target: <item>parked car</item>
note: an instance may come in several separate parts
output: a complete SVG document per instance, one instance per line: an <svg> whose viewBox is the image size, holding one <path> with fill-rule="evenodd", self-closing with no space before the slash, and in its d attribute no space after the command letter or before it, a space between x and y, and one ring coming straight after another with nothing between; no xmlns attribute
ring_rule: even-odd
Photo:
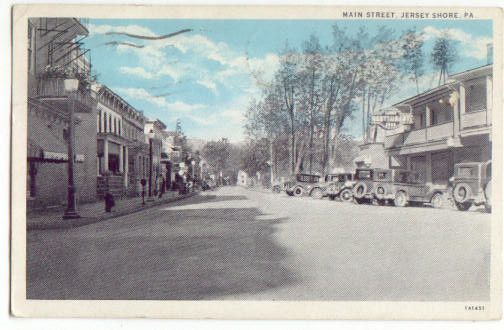
<svg viewBox="0 0 504 330"><path fill-rule="evenodd" d="M374 192L375 199L379 205L384 205L388 202L393 202L395 206L402 207L406 206L411 203L428 204L435 208L440 208L443 204L443 196L448 189L439 188L426 184L425 179L419 172L400 169L376 170L374 179L375 183Z"/></svg>
<svg viewBox="0 0 504 330"><path fill-rule="evenodd" d="M287 195L299 197L304 195L308 195L314 198L319 199L324 196L324 187L320 183L320 176L311 174L297 174L293 180L289 181L286 185L286 190Z"/></svg>
<svg viewBox="0 0 504 330"><path fill-rule="evenodd" d="M327 186L325 190L325 195L329 197L329 199L333 200L337 198L345 202L349 202L353 200L352 189L354 182L352 173L339 173L341 174L326 175L326 182L328 182Z"/></svg>
<svg viewBox="0 0 504 330"><path fill-rule="evenodd" d="M475 162L459 163L454 166L454 176L450 180L452 188L452 197L457 209L463 211L467 210L473 205L484 205L487 211L491 213L491 161L485 162Z"/></svg>
<svg viewBox="0 0 504 330"><path fill-rule="evenodd" d="M355 182L351 183L352 187L352 193L354 201L359 204L372 202L374 198L374 184L373 182L374 178L374 174L377 169L364 168L356 169L354 177Z"/></svg>
<svg viewBox="0 0 504 330"><path fill-rule="evenodd" d="M273 183L272 190L275 193L281 193L281 192L286 190L289 180L285 177L281 177Z"/></svg>

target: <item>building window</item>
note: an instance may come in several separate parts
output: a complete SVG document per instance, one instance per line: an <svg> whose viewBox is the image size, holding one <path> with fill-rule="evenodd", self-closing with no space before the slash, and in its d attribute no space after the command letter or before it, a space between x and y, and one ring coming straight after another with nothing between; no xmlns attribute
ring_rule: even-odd
<svg viewBox="0 0 504 330"><path fill-rule="evenodd" d="M34 55L33 51L34 37L34 27L32 23L28 22L28 72L33 73L33 67Z"/></svg>
<svg viewBox="0 0 504 330"><path fill-rule="evenodd" d="M429 102L428 106L430 113L430 121L429 125L437 125L453 121L453 108L450 104L447 98L442 98L438 100L430 103Z"/></svg>
<svg viewBox="0 0 504 330"><path fill-rule="evenodd" d="M477 81L469 82L466 88L466 112L473 112L482 111L486 109L486 79L482 79Z"/></svg>
<svg viewBox="0 0 504 330"><path fill-rule="evenodd" d="M27 179L27 197L33 198L36 197L36 181L37 167L35 162L33 161L28 161L28 165L27 168L28 172Z"/></svg>
<svg viewBox="0 0 504 330"><path fill-rule="evenodd" d="M108 132L107 131L107 114L105 111L103 115L104 121L104 133Z"/></svg>
<svg viewBox="0 0 504 330"><path fill-rule="evenodd" d="M100 110L99 109L98 116L98 132L101 133L102 131L101 119L102 115L102 111Z"/></svg>
<svg viewBox="0 0 504 330"><path fill-rule="evenodd" d="M118 124L118 131L119 135L123 136L122 135L121 126L121 122L119 119Z"/></svg>
<svg viewBox="0 0 504 330"><path fill-rule="evenodd" d="M109 116L109 132L113 133L112 132L112 118L110 114Z"/></svg>

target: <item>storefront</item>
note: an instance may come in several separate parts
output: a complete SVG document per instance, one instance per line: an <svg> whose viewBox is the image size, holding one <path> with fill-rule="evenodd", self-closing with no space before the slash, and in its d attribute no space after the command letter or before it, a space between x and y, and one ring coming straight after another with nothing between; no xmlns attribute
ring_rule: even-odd
<svg viewBox="0 0 504 330"><path fill-rule="evenodd" d="M426 182L436 186L447 186L449 179L453 174L454 165L463 162L484 162L491 159L491 152L492 144L491 140L492 86L492 65L482 67L451 76L452 82L406 100L395 105L397 109L402 111L407 110L413 118L412 125L388 131L384 140L385 151L390 159L390 167L405 168L420 172Z"/></svg>

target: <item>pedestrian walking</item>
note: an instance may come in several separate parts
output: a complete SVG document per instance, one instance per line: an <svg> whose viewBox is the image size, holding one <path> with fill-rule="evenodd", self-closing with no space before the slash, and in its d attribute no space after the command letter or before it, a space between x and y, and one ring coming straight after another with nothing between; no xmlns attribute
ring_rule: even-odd
<svg viewBox="0 0 504 330"><path fill-rule="evenodd" d="M165 180L163 176L161 175L160 183L161 185L160 192L158 198L162 198L162 197L165 192L166 185L165 184Z"/></svg>

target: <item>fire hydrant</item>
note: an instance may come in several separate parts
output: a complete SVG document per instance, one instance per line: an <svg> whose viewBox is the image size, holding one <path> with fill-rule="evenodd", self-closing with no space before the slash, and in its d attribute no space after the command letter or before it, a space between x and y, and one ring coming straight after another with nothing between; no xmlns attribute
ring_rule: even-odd
<svg viewBox="0 0 504 330"><path fill-rule="evenodd" d="M105 194L104 203L105 201L105 211L107 212L111 212L113 207L115 206L115 203L114 196L110 193L109 192Z"/></svg>

